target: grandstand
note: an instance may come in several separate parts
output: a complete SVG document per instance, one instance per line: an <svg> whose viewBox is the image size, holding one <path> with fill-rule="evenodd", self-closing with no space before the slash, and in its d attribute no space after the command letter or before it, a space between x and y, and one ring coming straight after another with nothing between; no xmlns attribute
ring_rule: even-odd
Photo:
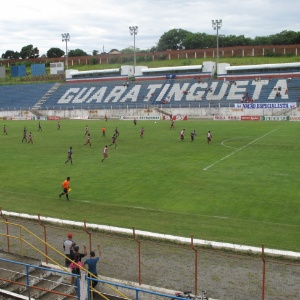
<svg viewBox="0 0 300 300"><path fill-rule="evenodd" d="M286 79L279 79L239 80L233 81L191 78L175 79L131 81L125 84L123 81L89 82L79 82L56 84L51 83L14 86L0 86L0 110L28 110L33 109L46 110L50 109L54 110L87 109L110 109L123 107L130 108L145 108L150 106L177 107L206 107L210 106L231 107L238 103L247 103L258 102L262 103L271 102L297 102L300 95L300 78Z"/></svg>
<svg viewBox="0 0 300 300"><path fill-rule="evenodd" d="M213 80L212 74L215 65L209 62L202 65L160 68L137 67L135 80L129 80L129 76L133 70L132 66L123 66L119 69L79 72L75 70L69 70L65 73L67 78L65 83L48 83L21 85L0 86L0 110L4 111L29 110L36 110L40 111L53 110L130 109L148 109L149 107L172 108L234 107L239 103L297 103L300 98L300 77L292 75L300 74L300 63L271 65L249 66L239 66L231 67L226 64L218 64L218 72L229 72ZM284 76L274 79L275 73L280 69L285 71ZM274 76L269 75L272 70ZM264 70L266 73L257 73ZM258 72L251 73L254 69Z"/></svg>
<svg viewBox="0 0 300 300"><path fill-rule="evenodd" d="M41 99L54 84L52 83L45 83L41 84L16 85L0 85L0 110L28 110L32 108L39 99Z"/></svg>

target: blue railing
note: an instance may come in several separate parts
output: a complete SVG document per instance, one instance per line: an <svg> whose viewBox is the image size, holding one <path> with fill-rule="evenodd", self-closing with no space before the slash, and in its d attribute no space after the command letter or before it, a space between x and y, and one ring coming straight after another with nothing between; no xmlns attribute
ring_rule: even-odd
<svg viewBox="0 0 300 300"><path fill-rule="evenodd" d="M39 290L43 293L50 293L58 295L62 295L71 297L75 299L80 299L80 287L79 280L75 280L76 287L70 284L63 283L70 289L74 290L74 293L65 293L53 291L49 289L37 287L38 286L31 285L31 278L35 277L29 273L34 269L38 269L50 272L53 274L58 274L65 277L70 278L70 283L72 277L79 279L81 275L78 275L46 267L8 260L0 257L0 261L3 262L24 267L24 272L22 269L14 270L12 268L6 269L1 263L0 272L0 276L2 283L0 284L0 288L6 287L9 283L13 284L17 284L24 287L24 290L27 290L27 295L29 299L34 296L31 289ZM171 299L186 300L186 298L177 297L174 293L174 295L167 294L125 285L105 280L92 278L87 276L85 278L87 281L87 289L88 300L92 299L89 287L90 287L92 281L115 287L124 289L124 292L129 291L135 291L135 299L138 300L141 293L145 294L154 295L160 297ZM3 272L6 271L18 274L18 275L23 274L26 278L26 284L15 281L13 276L9 276L8 278L4 278ZM7 285L3 284L7 281ZM50 283L54 281L49 280ZM21 276L15 276L19 278ZM47 280L46 278L43 279Z"/></svg>

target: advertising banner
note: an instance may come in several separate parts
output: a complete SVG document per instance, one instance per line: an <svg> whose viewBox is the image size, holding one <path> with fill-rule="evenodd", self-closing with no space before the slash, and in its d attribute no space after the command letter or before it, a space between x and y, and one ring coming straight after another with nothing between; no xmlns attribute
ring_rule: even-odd
<svg viewBox="0 0 300 300"><path fill-rule="evenodd" d="M289 116L264 116L263 119L265 121L289 121Z"/></svg>
<svg viewBox="0 0 300 300"><path fill-rule="evenodd" d="M186 116L178 115L174 115L176 116L172 116L172 120L178 120L176 121L181 120L188 120L188 117ZM164 115L163 118L163 120L171 120L171 117L167 115Z"/></svg>
<svg viewBox="0 0 300 300"><path fill-rule="evenodd" d="M259 116L241 116L241 120L246 121L260 121L261 117Z"/></svg>
<svg viewBox="0 0 300 300"><path fill-rule="evenodd" d="M285 103L235 103L235 108L252 109L278 109L286 109L298 107L296 102L287 102Z"/></svg>
<svg viewBox="0 0 300 300"><path fill-rule="evenodd" d="M214 120L241 120L241 117L239 116L219 116L215 115L214 118Z"/></svg>
<svg viewBox="0 0 300 300"><path fill-rule="evenodd" d="M160 120L160 116L120 116L120 120L132 120L136 119L137 120Z"/></svg>
<svg viewBox="0 0 300 300"><path fill-rule="evenodd" d="M300 116L291 116L289 117L290 121L300 121Z"/></svg>

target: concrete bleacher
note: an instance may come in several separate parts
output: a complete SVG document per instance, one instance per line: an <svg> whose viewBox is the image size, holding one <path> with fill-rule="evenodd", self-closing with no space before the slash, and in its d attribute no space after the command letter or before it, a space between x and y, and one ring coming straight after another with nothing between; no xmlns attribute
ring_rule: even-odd
<svg viewBox="0 0 300 300"><path fill-rule="evenodd" d="M112 81L77 83L62 83L55 90L53 87L56 83L0 86L0 109L7 110L32 109L40 99L44 99L39 107L40 110L54 109L52 110L88 109L135 108L143 108L151 106L180 107L215 107L219 106L224 107L232 107L237 103L254 101L259 103L270 102L297 102L300 95L300 78L284 79L258 80L248 79L228 82L221 80L189 78L184 79L166 80L162 79L158 80L129 81L128 86L122 81ZM275 95L281 86L280 96ZM247 95L246 99L242 100Z"/></svg>
<svg viewBox="0 0 300 300"><path fill-rule="evenodd" d="M36 102L46 94L49 89L55 84L53 83L44 83L40 84L29 84L7 85L0 85L0 110L28 110L32 108Z"/></svg>

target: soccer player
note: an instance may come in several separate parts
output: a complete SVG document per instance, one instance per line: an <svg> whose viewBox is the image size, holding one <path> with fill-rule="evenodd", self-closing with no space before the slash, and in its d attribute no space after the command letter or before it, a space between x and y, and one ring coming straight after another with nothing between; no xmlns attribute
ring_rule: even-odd
<svg viewBox="0 0 300 300"><path fill-rule="evenodd" d="M57 124L57 128L59 131L61 127L60 122L59 120Z"/></svg>
<svg viewBox="0 0 300 300"><path fill-rule="evenodd" d="M86 143L83 145L85 145L89 144L91 148L91 145L92 147L91 142L90 138L91 139L90 133L88 133Z"/></svg>
<svg viewBox="0 0 300 300"><path fill-rule="evenodd" d="M63 191L60 195L59 193L59 197L60 199L62 195L66 195L66 200L70 201L68 194L70 189L70 177L66 177L68 178L62 182L62 187Z"/></svg>
<svg viewBox="0 0 300 300"><path fill-rule="evenodd" d="M190 135L191 141L192 143L194 140L196 135L195 130L193 130Z"/></svg>
<svg viewBox="0 0 300 300"><path fill-rule="evenodd" d="M7 129L6 125L4 125L3 130L4 135L7 135Z"/></svg>
<svg viewBox="0 0 300 300"><path fill-rule="evenodd" d="M144 130L143 126L140 130L140 138L143 138L144 134Z"/></svg>
<svg viewBox="0 0 300 300"><path fill-rule="evenodd" d="M106 137L106 128L104 125L102 128L102 137Z"/></svg>
<svg viewBox="0 0 300 300"><path fill-rule="evenodd" d="M86 124L85 131L85 135L88 135L89 133L88 126Z"/></svg>
<svg viewBox="0 0 300 300"><path fill-rule="evenodd" d="M133 121L134 125L135 127L137 125L137 121L135 117Z"/></svg>
<svg viewBox="0 0 300 300"><path fill-rule="evenodd" d="M115 131L115 137L117 138L119 135L120 134L116 126Z"/></svg>
<svg viewBox="0 0 300 300"><path fill-rule="evenodd" d="M174 125L174 120L172 118L171 121L170 129L174 129L175 128Z"/></svg>
<svg viewBox="0 0 300 300"><path fill-rule="evenodd" d="M207 143L209 144L210 143L212 139L212 135L210 131L208 131L207 136Z"/></svg>
<svg viewBox="0 0 300 300"><path fill-rule="evenodd" d="M69 162L70 160L72 166L72 154L73 154L72 150L72 146L70 146L69 151L68 149L67 159L65 163L65 164Z"/></svg>
<svg viewBox="0 0 300 300"><path fill-rule="evenodd" d="M186 129L182 129L182 130L180 134L180 140L183 141L184 140L185 130Z"/></svg>
<svg viewBox="0 0 300 300"><path fill-rule="evenodd" d="M38 124L38 132L43 130L42 129L40 122Z"/></svg>
<svg viewBox="0 0 300 300"><path fill-rule="evenodd" d="M25 129L23 132L22 144L24 140L27 142L27 132Z"/></svg>
<svg viewBox="0 0 300 300"><path fill-rule="evenodd" d="M108 156L108 146L106 145L103 150L103 159L100 161L103 162Z"/></svg>
<svg viewBox="0 0 300 300"><path fill-rule="evenodd" d="M116 137L115 134L112 136L112 142L109 146L115 145L115 149L117 149Z"/></svg>
<svg viewBox="0 0 300 300"><path fill-rule="evenodd" d="M28 143L32 143L33 145L33 137L31 131L29 134L29 138Z"/></svg>

